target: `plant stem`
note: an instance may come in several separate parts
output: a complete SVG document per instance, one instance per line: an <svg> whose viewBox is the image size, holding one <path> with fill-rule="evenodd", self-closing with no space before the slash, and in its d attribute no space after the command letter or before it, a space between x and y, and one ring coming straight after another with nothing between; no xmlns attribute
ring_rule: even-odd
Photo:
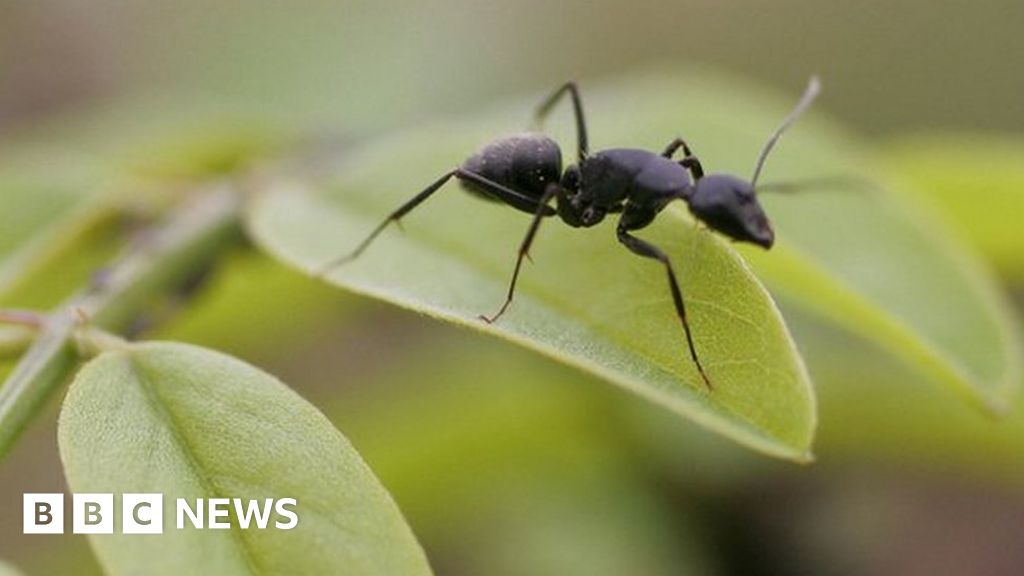
<svg viewBox="0 0 1024 576"><path fill-rule="evenodd" d="M83 321L104 329L117 331L124 330L136 318L162 297L173 293L206 268L223 252L240 241L240 194L233 188L223 186L189 199L167 218L164 223L118 257L95 278L93 282L45 317L37 338L0 389L0 459L6 454L26 425L42 407L46 401L72 373L80 360L72 337ZM18 320L19 313L9 318Z"/></svg>

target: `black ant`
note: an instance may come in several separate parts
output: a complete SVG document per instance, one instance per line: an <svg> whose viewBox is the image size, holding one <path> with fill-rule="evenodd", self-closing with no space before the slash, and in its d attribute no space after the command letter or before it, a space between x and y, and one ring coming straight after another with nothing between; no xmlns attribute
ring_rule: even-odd
<svg viewBox="0 0 1024 576"><path fill-rule="evenodd" d="M660 261L665 267L675 308L684 330L689 352L707 388L713 388L695 350L682 295L669 258L661 249L629 233L647 227L673 199L686 202L694 218L737 242L749 242L769 250L775 240L773 230L756 196L756 185L766 159L783 132L804 112L820 91L817 79L813 77L799 103L763 146L750 182L729 174L705 174L701 163L683 139L675 138L660 154L642 149L618 148L589 153L587 131L578 86L570 81L551 94L537 109L536 118L541 122L565 94L570 95L576 120L578 162L562 170L562 154L558 144L548 136L534 132L496 140L444 175L390 214L349 254L325 267L324 273L359 256L390 222L397 222L454 177L469 191L485 199L501 202L534 216L521 244L505 302L494 316L479 316L485 322L494 323L511 304L522 261L528 254L543 217L557 216L571 227L591 227L601 222L607 214L618 214L617 239L636 255ZM673 159L680 148L684 155L679 161ZM556 198L557 210L548 205Z"/></svg>

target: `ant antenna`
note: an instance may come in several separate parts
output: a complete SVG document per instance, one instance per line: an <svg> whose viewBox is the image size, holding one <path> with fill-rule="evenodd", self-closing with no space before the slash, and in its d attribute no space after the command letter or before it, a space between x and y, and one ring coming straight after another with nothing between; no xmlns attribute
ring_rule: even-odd
<svg viewBox="0 0 1024 576"><path fill-rule="evenodd" d="M794 193L813 188L855 192L876 191L879 186L869 179L856 176L842 175L840 176L830 176L814 177L791 181L771 182L762 185L756 190L760 192Z"/></svg>
<svg viewBox="0 0 1024 576"><path fill-rule="evenodd" d="M771 136L766 143L759 156L751 182L751 186L756 188L756 184L768 155L782 135L805 111L819 94L820 90L820 84L817 76L812 76L806 89L800 100L795 107Z"/></svg>

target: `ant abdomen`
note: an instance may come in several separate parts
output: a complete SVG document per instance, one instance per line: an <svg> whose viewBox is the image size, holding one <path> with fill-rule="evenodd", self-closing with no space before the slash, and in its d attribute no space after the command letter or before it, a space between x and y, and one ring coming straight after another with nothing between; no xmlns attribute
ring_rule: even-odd
<svg viewBox="0 0 1024 576"><path fill-rule="evenodd" d="M562 170L562 157L560 148L556 142L543 134L535 133L528 133L503 138L489 144L467 159L462 165L462 169L479 175L489 180L513 189L531 197L539 199L544 193L549 184L560 182ZM463 187L473 193L491 200L495 198L476 187L473 182L462 180Z"/></svg>

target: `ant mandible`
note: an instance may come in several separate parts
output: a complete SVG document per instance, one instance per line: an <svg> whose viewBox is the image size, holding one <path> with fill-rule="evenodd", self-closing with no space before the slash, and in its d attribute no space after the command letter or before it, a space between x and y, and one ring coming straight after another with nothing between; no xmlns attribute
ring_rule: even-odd
<svg viewBox="0 0 1024 576"><path fill-rule="evenodd" d="M676 138L660 153L640 149L618 148L589 153L587 130L578 86L570 81L551 94L537 109L536 118L541 122L566 93L571 97L576 122L578 161L562 171L562 154L557 142L543 134L530 133L497 139L442 176L386 217L351 253L328 264L322 275L358 257L390 223L397 222L428 198L453 177L459 180L466 190L484 199L501 202L534 216L522 242L504 303L495 315L478 317L489 324L495 322L510 306L523 260L527 256L542 219L556 215L570 227L593 227L610 214L618 214L617 239L634 254L659 261L665 268L675 309L683 327L690 355L708 389L713 388L695 349L683 298L670 259L660 248L629 233L647 227L672 200L684 200L693 216L710 228L738 242L749 242L769 250L774 241L774 232L756 196L756 185L766 159L780 137L814 100L820 90L818 80L812 77L800 101L764 145L750 181L728 174L705 174L700 161L683 139ZM673 159L681 148L684 157ZM548 205L556 198L557 210Z"/></svg>

